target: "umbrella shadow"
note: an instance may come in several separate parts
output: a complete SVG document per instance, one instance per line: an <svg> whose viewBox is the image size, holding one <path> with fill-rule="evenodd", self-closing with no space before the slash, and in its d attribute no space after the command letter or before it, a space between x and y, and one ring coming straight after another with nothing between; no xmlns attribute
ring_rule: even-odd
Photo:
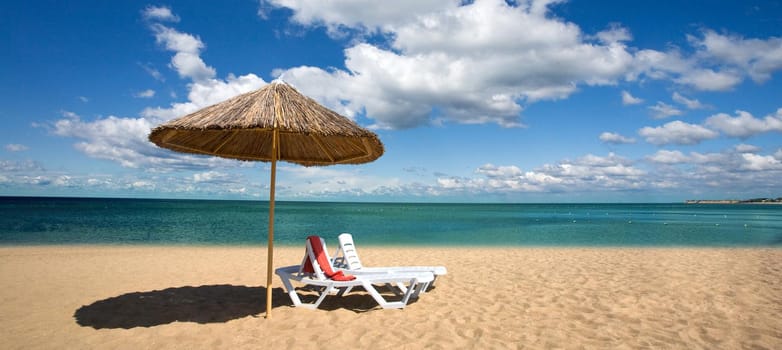
<svg viewBox="0 0 782 350"><path fill-rule="evenodd" d="M129 293L97 301L81 307L75 311L74 316L78 325L97 329L110 328L119 328L128 329L138 327L151 327L175 322L220 323L249 316L256 317L266 311L265 298L266 288L229 285L204 285L169 288L162 290ZM274 302L272 308L292 304L282 288L273 288L272 293Z"/></svg>

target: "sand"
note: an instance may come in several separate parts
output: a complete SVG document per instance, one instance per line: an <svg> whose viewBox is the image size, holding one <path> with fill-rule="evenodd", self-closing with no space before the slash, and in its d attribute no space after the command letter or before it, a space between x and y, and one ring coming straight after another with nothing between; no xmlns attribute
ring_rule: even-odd
<svg viewBox="0 0 782 350"><path fill-rule="evenodd" d="M3 349L118 349L289 348L442 349L569 348L782 349L782 249L473 248L403 248L361 247L362 258L366 266L402 264L446 265L450 273L437 281L436 287L403 310L381 310L363 291L343 297L329 296L319 311L293 308L276 275L274 279L275 302L271 319L264 319L265 248L227 247L0 247L0 337ZM304 249L285 247L275 250L276 266L297 264Z"/></svg>

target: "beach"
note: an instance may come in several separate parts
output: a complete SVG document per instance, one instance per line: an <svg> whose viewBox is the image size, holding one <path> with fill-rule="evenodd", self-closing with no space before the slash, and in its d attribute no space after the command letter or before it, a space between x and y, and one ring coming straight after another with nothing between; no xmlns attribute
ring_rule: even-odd
<svg viewBox="0 0 782 350"><path fill-rule="evenodd" d="M381 310L363 291L327 298L318 310L294 309L278 277L274 276L274 305L271 319L264 318L266 247L120 246L8 246L0 247L0 335L5 349L106 349L297 348L448 349L454 348L499 349L580 348L773 349L782 347L782 250L774 248L504 248L360 246L365 266L404 265L446 265L449 274L437 280L435 287L402 310ZM300 263L304 247L282 247L275 249L275 267Z"/></svg>

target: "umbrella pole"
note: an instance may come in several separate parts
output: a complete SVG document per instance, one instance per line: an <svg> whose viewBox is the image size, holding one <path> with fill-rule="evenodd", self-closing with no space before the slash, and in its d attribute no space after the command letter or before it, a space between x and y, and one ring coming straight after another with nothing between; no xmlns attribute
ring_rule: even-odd
<svg viewBox="0 0 782 350"><path fill-rule="evenodd" d="M267 250L267 273L266 296L266 317L268 320L271 316L272 300L272 279L273 257L274 216L275 206L275 198L276 166L278 150L278 133L277 129L274 129L273 134L272 150L271 173L270 188L269 211L269 222Z"/></svg>

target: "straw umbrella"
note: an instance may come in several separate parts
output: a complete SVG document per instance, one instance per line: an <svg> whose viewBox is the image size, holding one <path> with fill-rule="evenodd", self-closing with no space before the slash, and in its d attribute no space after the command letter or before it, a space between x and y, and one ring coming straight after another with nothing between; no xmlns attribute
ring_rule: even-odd
<svg viewBox="0 0 782 350"><path fill-rule="evenodd" d="M242 160L271 162L268 232L266 316L270 318L273 256L274 209L276 169L276 161L285 161L306 166L341 164L357 164L370 162L380 157L384 151L383 146L376 134L361 127L347 118L322 106L312 99L303 95L285 82L276 80L261 89L240 95L161 125L152 130L149 139L158 146L181 152L216 156Z"/></svg>

